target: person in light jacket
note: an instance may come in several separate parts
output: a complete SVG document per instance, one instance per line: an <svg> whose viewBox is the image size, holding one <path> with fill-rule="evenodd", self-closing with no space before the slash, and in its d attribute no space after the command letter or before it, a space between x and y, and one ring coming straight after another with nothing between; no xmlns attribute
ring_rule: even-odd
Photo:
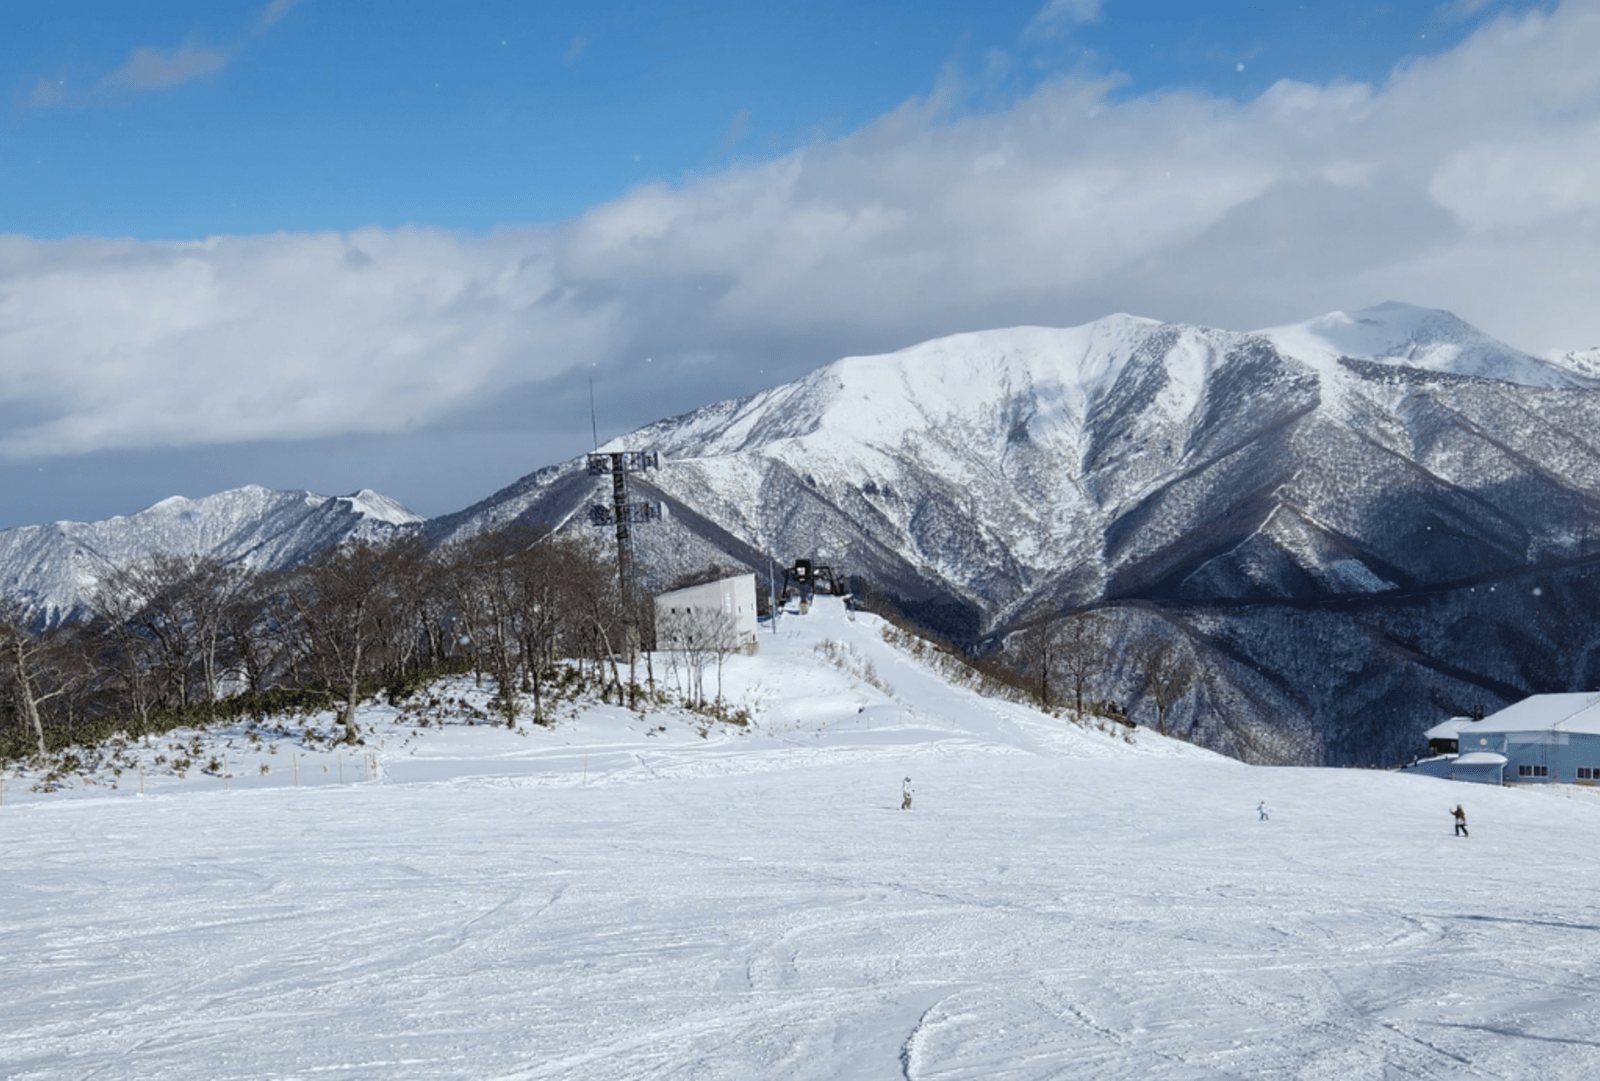
<svg viewBox="0 0 1600 1081"><path fill-rule="evenodd" d="M1466 815L1462 807L1459 803L1451 812L1455 820L1455 835L1460 836L1471 836L1468 832L1466 821Z"/></svg>

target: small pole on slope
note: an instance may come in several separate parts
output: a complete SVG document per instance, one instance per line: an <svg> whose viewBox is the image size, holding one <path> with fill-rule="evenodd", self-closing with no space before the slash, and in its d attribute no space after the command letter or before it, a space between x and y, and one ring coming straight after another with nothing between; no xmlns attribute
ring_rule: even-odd
<svg viewBox="0 0 1600 1081"><path fill-rule="evenodd" d="M139 765L139 793L142 797L145 793L145 771L142 759Z"/></svg>
<svg viewBox="0 0 1600 1081"><path fill-rule="evenodd" d="M338 767L338 783L343 786L344 783L343 771L342 764L342 750L336 754L336 758Z"/></svg>
<svg viewBox="0 0 1600 1081"><path fill-rule="evenodd" d="M225 750L223 753L223 766L222 770L225 792L229 789L228 757Z"/></svg>
<svg viewBox="0 0 1600 1081"><path fill-rule="evenodd" d="M584 757L583 775L581 784L586 786L588 756L587 753Z"/></svg>
<svg viewBox="0 0 1600 1081"><path fill-rule="evenodd" d="M769 603L772 634L777 635L778 607L778 600L775 590L775 575L773 561L769 554Z"/></svg>
<svg viewBox="0 0 1600 1081"><path fill-rule="evenodd" d="M297 751L292 751L291 756L293 779L293 783L294 787L298 787L298 755Z"/></svg>

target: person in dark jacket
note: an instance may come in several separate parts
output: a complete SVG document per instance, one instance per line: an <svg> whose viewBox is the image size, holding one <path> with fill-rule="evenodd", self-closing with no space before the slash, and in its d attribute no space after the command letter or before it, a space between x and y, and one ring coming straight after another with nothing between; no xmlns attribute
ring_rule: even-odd
<svg viewBox="0 0 1600 1081"><path fill-rule="evenodd" d="M1467 829L1466 818L1464 810L1459 803L1451 812L1455 819L1455 835L1460 836L1470 836Z"/></svg>

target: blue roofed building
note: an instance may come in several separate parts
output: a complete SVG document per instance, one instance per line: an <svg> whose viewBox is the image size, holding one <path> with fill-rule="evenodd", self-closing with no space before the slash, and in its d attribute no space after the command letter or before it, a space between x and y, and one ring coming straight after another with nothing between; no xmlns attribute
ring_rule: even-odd
<svg viewBox="0 0 1600 1081"><path fill-rule="evenodd" d="M1600 783L1600 694L1590 693L1533 695L1483 719L1453 718L1426 732L1432 751L1446 750L1453 739L1455 748L1408 766L1406 770L1449 779L1496 784Z"/></svg>

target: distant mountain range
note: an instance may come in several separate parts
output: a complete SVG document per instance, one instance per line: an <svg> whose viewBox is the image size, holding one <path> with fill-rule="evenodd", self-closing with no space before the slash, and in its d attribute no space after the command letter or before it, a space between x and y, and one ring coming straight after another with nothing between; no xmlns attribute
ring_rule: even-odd
<svg viewBox="0 0 1600 1081"><path fill-rule="evenodd" d="M785 386L653 424L605 447L658 450L663 468L637 479L637 497L660 500L666 520L635 530L640 558L658 584L714 561L754 567L812 555L892 596L913 616L976 648L1049 614L1092 607L1109 618L1119 650L1101 692L1143 709L1137 672L1124 647L1151 632L1180 638L1201 660L1202 679L1172 712L1172 723L1201 742L1251 760L1338 763L1389 762L1415 749L1420 731L1446 714L1499 705L1531 691L1590 689L1600 680L1600 515L1600 351L1543 360L1507 347L1445 312L1391 304L1249 334L1114 316L1074 329L1020 328L956 335L885 356L846 358ZM474 506L420 526L440 542L511 521L562 527L581 523L600 491L580 459L538 471ZM28 589L39 571L14 563L11 530L0 534L0 590ZM416 516L357 514L368 529L407 527ZM123 551L103 542L97 560Z"/></svg>
<svg viewBox="0 0 1600 1081"><path fill-rule="evenodd" d="M328 546L353 537L378 539L424 520L389 498L368 490L338 497L249 486L199 499L169 498L137 513L96 522L61 522L0 530L0 594L20 600L50 621L83 613L96 585L108 570L158 552L175 555L208 555L254 567L278 569L296 564Z"/></svg>

